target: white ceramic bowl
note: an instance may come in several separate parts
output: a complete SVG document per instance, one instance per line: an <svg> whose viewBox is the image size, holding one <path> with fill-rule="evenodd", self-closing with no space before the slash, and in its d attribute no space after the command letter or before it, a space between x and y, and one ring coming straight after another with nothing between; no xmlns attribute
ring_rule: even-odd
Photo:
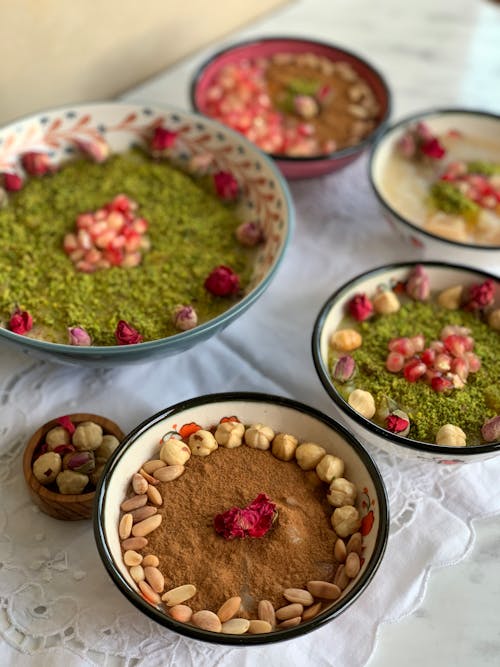
<svg viewBox="0 0 500 667"><path fill-rule="evenodd" d="M123 152L135 145L146 145L155 127L161 125L179 134L171 154L181 164L197 153L212 153L217 169L232 172L242 190L234 215L243 221L259 219L264 229L265 241L257 247L252 276L242 298L224 312L192 329L168 337L133 345L79 346L47 342L15 333L0 326L0 344L9 344L51 361L88 365L109 366L140 362L179 353L208 338L231 323L259 298L269 285L285 253L294 223L293 205L286 182L273 162L240 134L215 121L196 114L170 108L112 102L104 102L61 108L39 113L12 123L0 129L0 173L20 169L20 155L29 151L48 151L54 164L60 164L73 155L78 141L91 141L103 136L113 153Z"/></svg>
<svg viewBox="0 0 500 667"><path fill-rule="evenodd" d="M394 194L388 191L384 175L394 153L395 145L410 125L423 121L436 133L442 133L454 129L470 136L479 138L497 146L499 151L497 161L500 162L500 116L495 114L464 109L438 109L418 113L402 120L383 131L379 136L371 149L369 165L369 176L371 185L379 201L387 221L396 232L412 246L420 248L426 258L437 260L450 257L455 261L485 268L499 274L500 270L500 245L492 246L458 242L439 236L424 229L415 218L415 213L408 211L407 204L395 200Z"/></svg>
<svg viewBox="0 0 500 667"><path fill-rule="evenodd" d="M345 315L347 304L356 293L373 294L378 285L395 283L406 280L410 270L416 263L402 263L379 267L359 275L343 285L329 297L321 309L315 323L312 338L312 352L315 367L323 386L333 401L335 412L340 414L350 429L362 442L376 445L389 453L404 457L414 457L433 460L439 463L452 463L475 462L497 456L500 452L500 442L464 447L443 446L414 440L387 431L354 410L340 394L331 379L328 364L329 340L333 332L337 330ZM430 277L431 289L438 291L456 285L469 285L482 282L488 277L496 280L495 308L500 307L500 282L490 274L463 266L433 262L420 262ZM500 355L500 346L497 351Z"/></svg>
<svg viewBox="0 0 500 667"><path fill-rule="evenodd" d="M363 592L375 573L382 559L388 537L388 504L383 481L376 466L365 449L347 430L330 418L314 409L289 399L262 394L238 392L203 396L180 403L158 413L141 424L127 436L113 455L101 479L94 508L94 531L100 555L113 581L130 602L156 622L180 633L197 639L218 643L248 645L279 641L306 633L339 615ZM118 531L120 504L127 492L132 474L137 471L148 458L157 458L158 444L164 435L171 431L179 432L184 424L196 424L205 428L218 424L222 417L235 416L244 424L265 423L278 432L292 433L301 441L313 440L345 460L346 475L359 489L358 506L363 519L361 530L364 543L362 567L359 575L349 585L338 600L313 619L293 628L278 630L266 634L237 636L205 631L191 625L177 622L160 610L143 599L123 562ZM189 475L189 461L185 474Z"/></svg>

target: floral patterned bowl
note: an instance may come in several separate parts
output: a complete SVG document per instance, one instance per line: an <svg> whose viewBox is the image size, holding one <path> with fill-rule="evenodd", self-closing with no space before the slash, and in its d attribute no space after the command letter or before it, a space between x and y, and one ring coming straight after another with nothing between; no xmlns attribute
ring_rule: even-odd
<svg viewBox="0 0 500 667"><path fill-rule="evenodd" d="M383 76L375 67L359 55L334 45L315 40L304 38L277 36L242 42L230 46L212 55L200 66L191 83L191 102L194 109L202 113L207 113L208 100L207 95L208 90L221 69L225 66L243 61L270 57L276 54L288 53L295 54L312 54L336 62L346 62L372 89L380 108L376 126L364 139L353 145L324 155L307 157L296 157L288 155L269 153L287 179L299 179L316 177L339 170L356 160L371 143L387 123L391 109L391 95L388 85Z"/></svg>
<svg viewBox="0 0 500 667"><path fill-rule="evenodd" d="M436 293L458 285L464 286L464 293L470 285L491 281L493 289L493 300L487 307L491 310L500 308L500 283L493 275L469 267L440 262L423 262L417 265L413 263L403 263L384 266L365 272L345 283L330 296L321 308L313 328L312 341L312 354L316 371L323 386L333 402L334 412L340 414L353 432L362 442L375 445L388 452L401 457L431 460L441 464L468 463L492 458L500 453L500 441L467 446L450 446L434 444L414 439L382 427L353 408L339 390L332 378L331 363L329 359L331 335L339 329L352 326L351 319L347 320L348 306L355 295L365 294L372 299L379 288L390 289L405 285L411 270L417 266L422 267L428 276L432 292ZM385 340L380 361L373 362L372 371L374 377L379 373L387 373L384 362L387 352ZM496 345L488 352L493 354L492 364L494 369L498 369L498 354L500 347ZM387 339L395 338L403 334L391 329ZM428 389L422 377L415 385ZM447 393L436 395L437 400L446 400ZM397 402L399 394L389 398ZM371 319L361 323L370 325ZM439 338L439 328L434 337ZM450 312L454 316L461 311ZM410 409L401 406L403 412ZM430 345L430 336L425 344ZM357 375L352 375L355 384Z"/></svg>
<svg viewBox="0 0 500 667"><path fill-rule="evenodd" d="M94 533L101 558L114 583L130 602L155 622L179 633L199 640L223 644L252 645L287 640L311 631L341 614L364 592L380 565L388 539L388 500L380 472L363 446L341 425L315 409L287 398L256 393L238 392L201 396L170 407L154 415L135 428L122 442L112 456L99 485L94 506ZM292 434L301 442L307 440L319 443L329 452L345 460L345 476L356 485L358 492L356 503L361 519L360 531L362 535L361 569L335 602L323 604L318 615L293 627L276 629L268 633L234 635L201 629L190 623L174 620L161 603L152 604L143 597L124 562L118 527L120 519L120 505L128 490L131 477L150 458L157 458L158 447L163 438L180 437L228 421L229 417L246 425L260 423L271 427L273 431ZM198 464L201 457L193 456L186 464L186 470L180 480L168 482L174 484L190 474L190 463ZM211 456L223 456L230 451L236 454L247 445L231 450L222 447ZM237 481L234 488L234 504L241 505L241 489ZM284 527L284 535L295 543L298 535ZM182 573L182 558L191 556L188 549L177 556ZM241 541L243 549L248 539L250 551L254 540L248 537ZM173 537L170 543L177 555L180 550ZM224 591L224 595L240 595L239 591ZM272 539L272 534L259 537L258 541ZM206 511L201 520L207 526ZM282 526L289 526L289 520L285 519ZM296 465L292 460L282 465ZM206 497L205 490L200 490L201 497ZM225 481L230 487L234 484L229 479ZM306 582L297 582L297 586L304 586ZM265 457L268 452L258 452ZM189 496L184 501L189 504Z"/></svg>
<svg viewBox="0 0 500 667"><path fill-rule="evenodd" d="M105 366L147 361L153 358L177 354L208 338L231 323L259 298L271 282L283 258L294 223L293 206L287 185L275 165L245 138L213 120L192 113L161 107L152 107L125 103L103 102L46 111L14 122L0 130L0 173L21 173L21 156L32 151L48 153L52 164L59 164L71 157L82 142L92 142L104 138L112 153L124 152L131 147L144 144L159 125L177 133L178 139L171 151L173 159L181 165L197 154L210 154L219 170L233 173L242 192L235 211L236 218L243 220L258 219L263 227L264 241L257 247L251 278L242 298L220 315L191 329L168 337L136 344L101 346L82 346L47 342L0 327L0 341L46 359L66 363Z"/></svg>

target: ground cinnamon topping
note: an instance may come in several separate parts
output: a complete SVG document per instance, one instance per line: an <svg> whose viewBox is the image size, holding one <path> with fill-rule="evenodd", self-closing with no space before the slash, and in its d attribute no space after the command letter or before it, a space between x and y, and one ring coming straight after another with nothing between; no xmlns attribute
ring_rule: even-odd
<svg viewBox="0 0 500 667"><path fill-rule="evenodd" d="M275 608L287 603L281 592L288 587L304 587L308 580L332 580L335 569L333 550L336 537L330 523L331 507L326 500L325 486L314 473L303 472L296 463L277 460L270 452L242 446L234 449L219 448L208 457L191 457L187 463L185 473L174 482L159 483L158 488L163 498L163 504L159 511L164 517L160 527L150 534L143 554L155 554L160 560L159 568L165 576L165 589L189 583L196 585L197 593L189 603L194 611L205 609L217 610L230 596L242 597L242 616L255 618L257 602L262 599L270 600ZM278 518L265 537L226 540L214 531L214 516L234 506L244 507L261 493L265 493L277 506Z"/></svg>

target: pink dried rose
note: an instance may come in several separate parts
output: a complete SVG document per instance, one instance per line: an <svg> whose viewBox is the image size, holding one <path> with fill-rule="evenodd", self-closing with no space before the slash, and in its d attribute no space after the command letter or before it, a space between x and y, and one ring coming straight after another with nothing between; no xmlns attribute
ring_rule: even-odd
<svg viewBox="0 0 500 667"><path fill-rule="evenodd" d="M420 147L421 152L425 155L431 158L436 159L442 159L446 152L446 151L437 138L433 138L429 140L422 143Z"/></svg>
<svg viewBox="0 0 500 667"><path fill-rule="evenodd" d="M69 344L77 346L90 346L92 343L90 335L88 334L86 330L80 327L69 327L68 332Z"/></svg>
<svg viewBox="0 0 500 667"><path fill-rule="evenodd" d="M443 158L446 153L445 149L440 142L437 136L435 136L429 126L426 123L420 122L415 125L410 126L398 141L396 147L399 153L405 158L410 159L421 157L426 157L439 160Z"/></svg>
<svg viewBox="0 0 500 667"><path fill-rule="evenodd" d="M239 194L239 186L237 181L231 172L219 171L213 175L214 186L217 194L221 199L228 201L232 201L236 200Z"/></svg>
<svg viewBox="0 0 500 667"><path fill-rule="evenodd" d="M367 295L362 293L358 293L348 303L347 308L350 315L357 321L363 321L369 318L373 313L373 305Z"/></svg>
<svg viewBox="0 0 500 667"><path fill-rule="evenodd" d="M465 310L472 311L483 309L493 303L495 292L495 282L489 278L482 283L471 286L469 290L467 302L464 307Z"/></svg>
<svg viewBox="0 0 500 667"><path fill-rule="evenodd" d="M91 140L84 139L80 140L78 139L74 142L78 149L87 156L91 158L95 162L100 163L105 161L109 157L110 151L109 146L102 136Z"/></svg>
<svg viewBox="0 0 500 667"><path fill-rule="evenodd" d="M405 436L409 433L410 427L410 422L408 416L404 412L399 410L395 410L386 417L385 421L385 425L386 429L393 433L400 435Z"/></svg>
<svg viewBox="0 0 500 667"><path fill-rule="evenodd" d="M242 539L247 537L256 538L263 537L270 529L277 517L277 512L276 505L269 498L266 494L259 494L250 504L243 508L233 507L214 517L214 525L215 531L227 540L231 540L237 538Z"/></svg>
<svg viewBox="0 0 500 667"><path fill-rule="evenodd" d="M44 152L30 151L21 155L21 162L23 167L27 173L33 176L41 176L53 172L55 168L51 164L50 159L48 154Z"/></svg>
<svg viewBox="0 0 500 667"><path fill-rule="evenodd" d="M33 323L33 319L31 315L28 311L17 308L12 314L9 321L9 329L15 333L23 335L32 329Z"/></svg>
<svg viewBox="0 0 500 667"><path fill-rule="evenodd" d="M140 343L143 341L143 337L137 330L124 320L120 320L117 325L115 332L115 337L119 345L126 345Z"/></svg>
<svg viewBox="0 0 500 667"><path fill-rule="evenodd" d="M417 264L410 272L406 285L406 292L413 300L420 301L424 301L428 299L430 292L430 280L428 274L422 265Z"/></svg>
<svg viewBox="0 0 500 667"><path fill-rule="evenodd" d="M182 331L189 330L197 326L198 320L197 314L194 308L190 305L179 305L174 308L173 317L173 322L176 328Z"/></svg>
<svg viewBox="0 0 500 667"><path fill-rule="evenodd" d="M222 265L220 265L213 270L205 280L204 285L208 291L216 296L228 296L238 292L240 284L239 276L229 267Z"/></svg>
<svg viewBox="0 0 500 667"><path fill-rule="evenodd" d="M155 128L151 141L150 145L150 149L155 153L161 153L173 147L177 138L178 133L167 129L161 126Z"/></svg>
<svg viewBox="0 0 500 667"><path fill-rule="evenodd" d="M59 425L68 431L69 434L71 435L75 432L76 428L69 416L65 415L60 417L56 420Z"/></svg>
<svg viewBox="0 0 500 667"><path fill-rule="evenodd" d="M21 176L15 173L5 172L3 175L3 184L6 191L11 192L19 191L23 185L23 180Z"/></svg>

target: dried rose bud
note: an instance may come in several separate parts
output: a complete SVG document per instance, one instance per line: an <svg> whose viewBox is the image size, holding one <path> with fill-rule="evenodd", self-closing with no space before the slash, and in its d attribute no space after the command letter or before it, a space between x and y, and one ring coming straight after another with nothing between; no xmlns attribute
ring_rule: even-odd
<svg viewBox="0 0 500 667"><path fill-rule="evenodd" d="M348 302L347 307L349 313L356 321L363 321L369 318L373 313L373 304L364 292L357 294Z"/></svg>
<svg viewBox="0 0 500 667"><path fill-rule="evenodd" d="M495 282L489 278L480 284L472 285L469 289L468 297L464 307L465 310L472 311L483 309L493 303L495 292Z"/></svg>
<svg viewBox="0 0 500 667"><path fill-rule="evenodd" d="M69 344L77 346L90 346L92 343L90 335L86 331L86 330L80 327L68 327L68 332Z"/></svg>
<svg viewBox="0 0 500 667"><path fill-rule="evenodd" d="M231 172L219 171L213 175L213 180L216 193L221 199L228 201L233 201L237 199L239 195L239 186L237 181Z"/></svg>
<svg viewBox="0 0 500 667"><path fill-rule="evenodd" d="M27 173L33 176L41 176L54 171L54 167L51 165L49 156L46 152L29 151L21 155L21 162L23 167Z"/></svg>
<svg viewBox="0 0 500 667"><path fill-rule="evenodd" d="M173 321L176 328L182 331L185 331L193 328L197 326L198 320L197 314L194 308L190 305L177 305L174 310L173 315Z"/></svg>
<svg viewBox="0 0 500 667"><path fill-rule="evenodd" d="M95 459L93 451L78 451L80 452L70 453L64 456L63 461L63 468L84 474L87 474L93 471L95 467Z"/></svg>
<svg viewBox="0 0 500 667"><path fill-rule="evenodd" d="M337 381L342 383L346 382L351 379L354 375L356 370L356 364L354 358L350 355L344 355L335 362L332 373L333 379Z"/></svg>
<svg viewBox="0 0 500 667"><path fill-rule="evenodd" d="M124 320L120 320L117 325L115 332L115 337L119 345L126 345L140 343L143 341L143 336L134 328Z"/></svg>
<svg viewBox="0 0 500 667"><path fill-rule="evenodd" d="M385 421L386 429L393 433L403 436L407 436L410 430L410 421L408 415L404 412L400 410L395 410L390 414L386 417Z"/></svg>
<svg viewBox="0 0 500 667"><path fill-rule="evenodd" d="M263 240L263 233L259 223L250 221L241 223L237 228L235 232L236 239L243 245L250 247L255 246Z"/></svg>
<svg viewBox="0 0 500 667"><path fill-rule="evenodd" d="M94 162L101 163L105 161L109 157L110 149L108 144L103 137L99 137L92 140L75 140L75 144L79 150L87 156L91 158Z"/></svg>
<svg viewBox="0 0 500 667"><path fill-rule="evenodd" d="M266 494L259 494L250 504L243 508L233 507L214 517L214 525L215 531L227 540L250 537L255 538L263 537L269 530L272 526L277 516L277 509L275 504L270 500Z"/></svg>
<svg viewBox="0 0 500 667"><path fill-rule="evenodd" d="M18 308L12 313L9 322L9 329L15 333L23 335L30 331L33 325L33 321L32 317L28 311L22 310Z"/></svg>
<svg viewBox="0 0 500 667"><path fill-rule="evenodd" d="M500 441L500 414L490 419L485 422L480 430L485 441L490 442Z"/></svg>
<svg viewBox="0 0 500 667"><path fill-rule="evenodd" d="M309 120L317 116L319 112L319 107L318 103L314 97L306 95L296 95L293 100L293 107L295 112L299 117L304 119Z"/></svg>
<svg viewBox="0 0 500 667"><path fill-rule="evenodd" d="M172 131L160 126L160 127L155 128L152 139L151 138L150 149L155 153L161 153L173 147L179 133Z"/></svg>
<svg viewBox="0 0 500 667"><path fill-rule="evenodd" d="M239 276L229 267L221 265L214 269L205 280L204 285L208 291L217 296L228 296L236 293L239 289Z"/></svg>
<svg viewBox="0 0 500 667"><path fill-rule="evenodd" d="M418 263L410 272L406 285L406 293L413 299L419 301L424 301L428 299L430 292L430 282L429 277L423 266Z"/></svg>
<svg viewBox="0 0 500 667"><path fill-rule="evenodd" d="M9 192L19 191L23 185L23 180L21 176L15 173L5 172L3 175L3 185L6 191Z"/></svg>

